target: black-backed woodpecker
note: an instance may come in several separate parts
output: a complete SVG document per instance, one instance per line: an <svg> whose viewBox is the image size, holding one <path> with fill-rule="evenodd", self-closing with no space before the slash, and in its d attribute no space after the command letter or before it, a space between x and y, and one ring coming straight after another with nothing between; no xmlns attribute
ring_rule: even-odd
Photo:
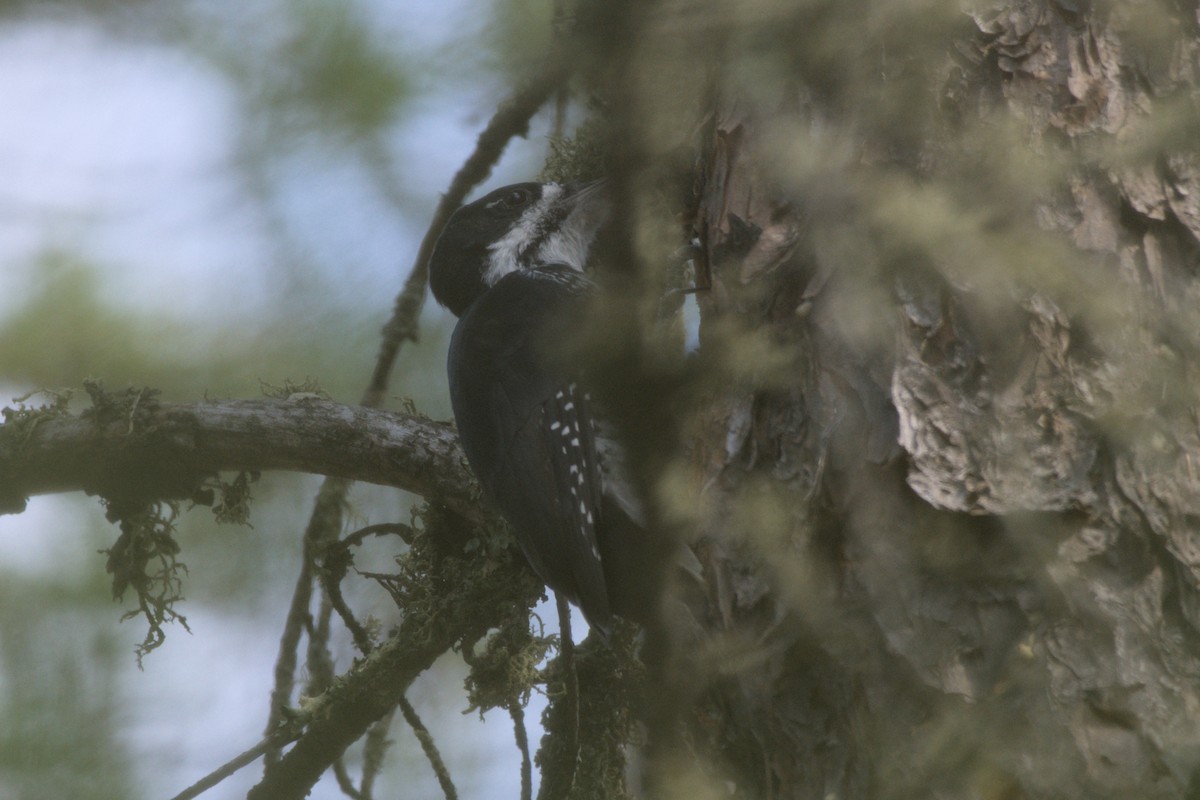
<svg viewBox="0 0 1200 800"><path fill-rule="evenodd" d="M591 626L607 633L613 614L644 622L654 615L654 563L638 502L624 477L621 453L585 388L586 371L562 358L562 343L587 316L587 306L597 290L585 273L593 243L610 215L603 182L585 184L523 183L500 188L459 209L446 224L429 262L430 285L435 298L459 318L449 347L448 370L452 407L465 454L486 495L508 520L531 567L548 586L580 607Z"/></svg>

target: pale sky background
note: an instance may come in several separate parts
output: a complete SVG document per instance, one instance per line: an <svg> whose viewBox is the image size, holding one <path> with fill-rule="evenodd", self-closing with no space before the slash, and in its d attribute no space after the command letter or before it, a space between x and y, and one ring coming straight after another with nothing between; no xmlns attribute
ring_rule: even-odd
<svg viewBox="0 0 1200 800"><path fill-rule="evenodd" d="M486 61L466 62L488 19L484 0L397 2L353 3L371 22L372 34L412 64L457 64L460 69L425 71L384 139L402 192L411 207L400 214L382 198L367 166L315 137L309 146L298 136L268 161L269 203L263 204L238 168L247 142L246 101L228 74L197 53L194 41L173 41L160 13L138 34L138 14L156 7L133 2L117 23L64 3L0 15L0 330L40 285L43 255L60 250L85 257L98 276L97 300L114 313L161 321L174 367L242 341L253 372L265 380L306 377L254 365L255 342L293 315L350 315L363 332L343 353L365 380L374 357L374 336L401 286L432 208L504 91L504 78L488 77ZM140 620L117 624L123 605L105 604L87 619L118 640L120 729L113 731L131 753L142 798L168 798L261 738L276 647L317 477L267 475L255 493L254 530L218 528L220 540L181 538L189 568L183 606L194 634L171 627L165 644L137 670L131 650L145 631ZM105 582L102 549L117 536L95 499L39 497L23 515L0 517L0 573L57 585ZM519 763L507 714L468 715L456 658L418 684L409 696L434 732L463 798L517 797ZM185 2L194 25L211 30L214 48L286 49L286 35L273 20L285 3L257 2L244 9ZM393 727L392 775L405 774L406 797L441 796L427 764L396 753L415 750L402 720ZM548 130L543 116L526 140L513 145L488 187L528 178L539 167ZM407 518L407 501L394 491L360 486L354 497L358 524ZM236 600L226 597L207 564L235 564L261 591ZM238 798L260 777L256 764L203 797ZM0 350L0 406L35 388L9 372ZM395 393L437 399L444 378L428 372L428 385L393 386ZM390 600L364 589L359 599L387 623ZM326 292L330 306L288 308L291 297L322 297ZM540 701L526 709L531 745L537 745ZM70 623L69 613L46 609L46 631ZM311 797L342 797L328 776ZM351 652L342 636L338 667L345 669ZM46 319L46 326L70 329L72 319ZM386 545L374 557L385 568L391 556ZM444 313L428 310L430 324L445 323ZM99 530L101 539L79 540L84 530ZM90 372L62 378L78 387ZM0 771L0 799L10 783ZM335 399L354 403L357 389ZM194 349L170 349L177 340Z"/></svg>

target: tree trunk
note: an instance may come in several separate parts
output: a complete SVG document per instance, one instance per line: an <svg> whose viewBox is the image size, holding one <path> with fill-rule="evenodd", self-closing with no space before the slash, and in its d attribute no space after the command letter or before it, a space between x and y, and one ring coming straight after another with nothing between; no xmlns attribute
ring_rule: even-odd
<svg viewBox="0 0 1200 800"><path fill-rule="evenodd" d="M1200 172L1195 155L1198 38L1195 4L994 2L969 14L938 15L914 6L818 5L739 22L711 120L701 135L702 166L695 221L703 367L716 389L694 423L692 519L708 588L703 621L724 636L691 729L697 749L719 755L717 771L748 797L1190 797L1200 756L1200 603L1200 436L1195 397ZM739 82L750 56L771 62L770 80Z"/></svg>

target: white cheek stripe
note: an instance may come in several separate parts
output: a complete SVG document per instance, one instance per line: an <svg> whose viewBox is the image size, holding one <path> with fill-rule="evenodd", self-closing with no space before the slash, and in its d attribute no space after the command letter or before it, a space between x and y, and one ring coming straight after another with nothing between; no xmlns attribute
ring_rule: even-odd
<svg viewBox="0 0 1200 800"><path fill-rule="evenodd" d="M541 199L527 210L507 234L489 247L490 253L488 264L483 276L485 285L492 286L504 276L518 269L517 258L523 247L537 235L536 220L543 218L562 193L562 186L551 183L544 185Z"/></svg>
<svg viewBox="0 0 1200 800"><path fill-rule="evenodd" d="M538 221L547 217L554 205L560 201L564 190L561 185L550 183L543 186L542 197L526 211L508 233L489 247L490 254L483 278L485 286L492 286L506 275L519 269L518 257L540 233ZM561 222L558 229L544 239L533 259L534 264L562 263L580 272L584 271L589 250L598 229L607 217L607 213L586 206L574 209L571 215Z"/></svg>
<svg viewBox="0 0 1200 800"><path fill-rule="evenodd" d="M595 234L595 229L573 218L568 218L558 232L547 238L538 251L536 260L540 263L563 263L583 273L586 264L588 252Z"/></svg>

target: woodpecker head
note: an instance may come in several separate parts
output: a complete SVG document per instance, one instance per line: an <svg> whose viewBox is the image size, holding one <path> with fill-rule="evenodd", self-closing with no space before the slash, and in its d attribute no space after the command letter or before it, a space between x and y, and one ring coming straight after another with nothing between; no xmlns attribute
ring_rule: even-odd
<svg viewBox="0 0 1200 800"><path fill-rule="evenodd" d="M438 302L460 317L480 295L504 276L516 270L555 263L583 271L593 239L608 218L609 208L601 180L588 183L520 183L500 188L461 208L451 217L434 248L429 264L431 290Z"/></svg>

